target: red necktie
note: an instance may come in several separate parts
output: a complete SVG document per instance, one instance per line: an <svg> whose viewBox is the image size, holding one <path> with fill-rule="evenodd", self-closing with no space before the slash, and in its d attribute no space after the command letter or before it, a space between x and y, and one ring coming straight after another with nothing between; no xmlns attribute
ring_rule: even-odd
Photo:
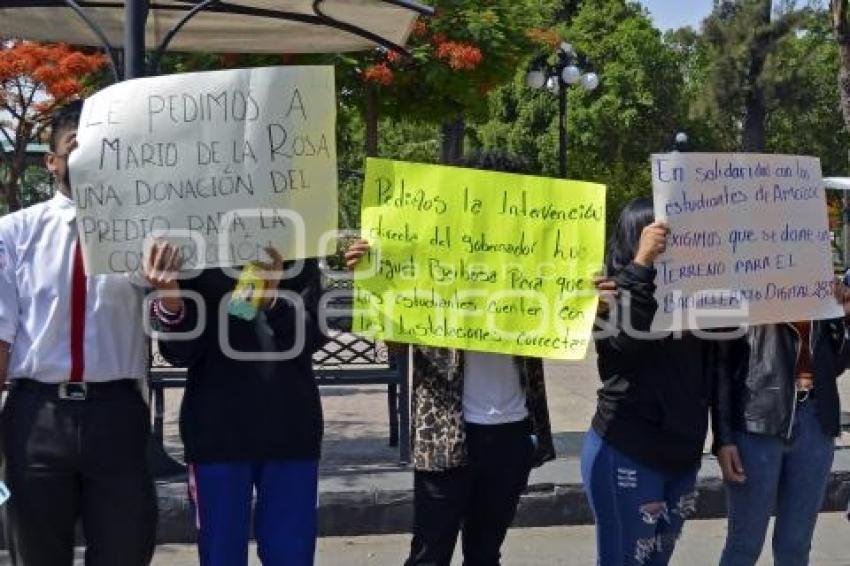
<svg viewBox="0 0 850 566"><path fill-rule="evenodd" d="M83 381L84 366L84 347L86 304L86 279L81 246L78 238L75 247L72 280L71 309L71 363L70 382L79 382Z"/></svg>

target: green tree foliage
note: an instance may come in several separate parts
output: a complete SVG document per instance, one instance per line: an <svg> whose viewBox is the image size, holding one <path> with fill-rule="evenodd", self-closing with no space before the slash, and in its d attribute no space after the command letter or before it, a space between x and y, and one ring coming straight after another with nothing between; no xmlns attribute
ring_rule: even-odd
<svg viewBox="0 0 850 566"><path fill-rule="evenodd" d="M700 101L709 78L710 62L709 52L699 32L690 27L669 31L665 34L664 41L675 54L683 82L683 87L681 95L684 114L680 121L680 130L686 133L689 139L688 149L699 151L731 151L734 144L732 140L733 136L726 130L719 128L717 124L705 110L705 104Z"/></svg>
<svg viewBox="0 0 850 566"><path fill-rule="evenodd" d="M337 131L338 158L340 171L339 203L340 209L340 228L354 229L359 227L360 217L360 206L363 183L364 166L366 157L364 147L365 126L362 115L356 106L341 105L339 109ZM440 150L439 126L432 123L408 120L394 120L386 117L379 122L378 156L412 162L433 163L439 162Z"/></svg>
<svg viewBox="0 0 850 566"><path fill-rule="evenodd" d="M418 22L408 43L414 57L408 61L381 50L363 54L309 56L190 54L170 55L163 60L162 73L297 63L327 63L336 65L339 107L337 133L340 174L340 226L358 227L366 142L366 101L373 95L378 156L433 164L444 158L446 124L466 124L458 130L476 148L507 151L527 160L539 175L558 175L558 99L548 91L529 90L524 81L529 62L540 55L551 55L563 38L589 59L584 67L601 75L601 86L592 94L572 87L568 95L568 177L602 182L609 187L609 226L627 199L651 193L649 154L670 150L675 132L686 131L694 151L737 151L745 149L819 156L826 175L846 172L848 137L840 111L839 85L850 85L850 78L836 81L842 61L841 41L850 46L848 0L831 0L832 12L791 0L761 0L719 0L699 29L686 28L660 34L638 2L623 0L484 0L436 0L437 17Z"/></svg>
<svg viewBox="0 0 850 566"><path fill-rule="evenodd" d="M649 153L668 150L686 114L683 99L684 83L680 68L680 58L662 39L660 32L654 28L646 13L638 4L617 0L603 0L595 2L585 2L565 32L565 38L589 58L589 66L601 76L601 85L597 91L588 93L577 87L569 91L568 142L568 177L604 182L609 188L609 219L614 218L622 205L632 197L650 194ZM486 149L503 149L527 157L543 175L556 176L558 165L558 113L556 97L546 91L532 91L524 85L525 70L520 71L512 84L497 90L490 96L491 119L476 129L476 142Z"/></svg>
<svg viewBox="0 0 850 566"><path fill-rule="evenodd" d="M847 167L848 149L850 141L839 106L839 92L836 78L839 72L839 54L838 47L833 40L827 12L819 12L809 18L804 31L783 42L777 54L777 60L781 62L772 70L782 88L776 94L778 99L767 119L767 151L774 153L805 154L820 157L825 175L845 174Z"/></svg>
<svg viewBox="0 0 850 566"><path fill-rule="evenodd" d="M374 148L377 116L441 123L442 159L450 163L462 153L466 120L485 120L487 112L487 93L510 79L518 66L522 64L535 42L534 31L553 19L556 3L551 0L486 0L438 0L432 3L436 10L435 17L417 20L407 45L413 57L406 59L393 52L376 52L365 55L339 58L338 77L342 91L364 106L368 134L366 142L369 147Z"/></svg>
<svg viewBox="0 0 850 566"><path fill-rule="evenodd" d="M486 93L510 79L534 45L530 30L541 27L554 8L547 0L438 0L432 3L436 10L436 17L418 20L407 43L413 60L406 60L390 52L378 52L364 56L343 58L345 64L339 67L340 81L353 91L362 91L364 83L378 84L381 116L438 122L454 118L462 113L473 119L487 116Z"/></svg>
<svg viewBox="0 0 850 566"><path fill-rule="evenodd" d="M767 149L767 128L769 115L780 106L788 106L804 70L785 65L783 55L811 15L810 9L797 7L797 2L785 0L775 4L770 0L726 0L716 2L714 11L703 23L702 44L708 63L706 80L697 101L697 108L711 119L723 136L723 144L730 149L746 151L763 151Z"/></svg>
<svg viewBox="0 0 850 566"><path fill-rule="evenodd" d="M848 139L839 111L839 92L836 81L839 65L839 53L830 28L829 13L823 9L801 8L792 2L783 2L772 16L772 26L793 23L794 29L772 43L759 78L759 89L765 105L764 123L757 126L764 141L748 148L755 151L814 155L821 158L825 174L837 174L846 170ZM683 126L691 138L691 149L699 151L739 151L744 149L744 127L747 122L746 79L735 75L736 64L744 65L744 59L734 57L742 47L731 44L724 47L711 38L723 25L743 31L730 21L742 17L743 3L721 2L706 20L703 33L687 28L668 32L664 39L679 56L681 73L685 83L683 97L688 109L688 117ZM728 79L720 79L727 72L731 73Z"/></svg>
<svg viewBox="0 0 850 566"><path fill-rule="evenodd" d="M838 45L840 66L838 80L842 111L846 126L850 129L850 0L830 0L830 13L832 21L835 40Z"/></svg>

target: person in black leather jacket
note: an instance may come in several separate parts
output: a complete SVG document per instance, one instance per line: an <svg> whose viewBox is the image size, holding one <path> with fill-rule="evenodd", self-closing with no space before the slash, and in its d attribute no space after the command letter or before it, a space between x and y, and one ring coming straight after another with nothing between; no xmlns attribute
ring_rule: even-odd
<svg viewBox="0 0 850 566"><path fill-rule="evenodd" d="M836 380L846 369L850 350L845 319L835 319L756 326L749 328L744 337L724 344L727 371L721 372L716 385L716 400L713 407L714 450L718 457L726 484L729 513L729 528L721 566L754 565L759 558L775 502L776 520L773 538L774 563L780 566L808 565L812 536L825 492L833 459L835 437L840 434L840 409ZM846 312L850 312L844 288L839 286L838 292Z"/></svg>

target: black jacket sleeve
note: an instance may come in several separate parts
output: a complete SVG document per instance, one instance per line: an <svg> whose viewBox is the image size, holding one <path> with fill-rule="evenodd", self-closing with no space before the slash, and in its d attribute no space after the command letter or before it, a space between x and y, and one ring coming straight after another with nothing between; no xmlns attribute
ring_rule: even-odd
<svg viewBox="0 0 850 566"><path fill-rule="evenodd" d="M838 376L842 375L846 369L850 369L850 317L846 317L840 321L839 326L841 334L840 338L840 342L838 350Z"/></svg>
<svg viewBox="0 0 850 566"><path fill-rule="evenodd" d="M303 333L305 353L312 354L323 346L327 340L320 325L319 303L322 295L320 272L317 261L313 259L303 260L303 267L297 274L282 281L280 288L284 293L278 297L273 306L266 313L267 320L274 333L276 344L281 351L287 351L297 346L298 332Z"/></svg>
<svg viewBox="0 0 850 566"><path fill-rule="evenodd" d="M716 341L717 369L713 386L711 409L712 433L713 437L712 452L716 455L720 448L726 445L734 445L736 441L734 436L736 382L740 371L740 364L746 363L748 344L746 337L736 339Z"/></svg>
<svg viewBox="0 0 850 566"><path fill-rule="evenodd" d="M173 325L165 324L152 314L152 325L154 330L158 332L158 345L159 351L169 364L178 367L190 367L201 357L205 349L204 329L200 329L196 336L187 339L179 334L187 333L198 330L200 320L199 309L207 307L204 303L199 305L198 301L184 296L184 314L181 321Z"/></svg>
<svg viewBox="0 0 850 566"><path fill-rule="evenodd" d="M646 346L646 338L640 335L649 333L658 305L654 297L655 289L654 281L656 273L655 269L632 263L620 271L615 278L619 294L616 304L616 319L612 325L609 314L607 329L604 325L596 330L608 331L611 335L599 341L596 347L601 350L608 350L612 353L627 354L637 353L640 349Z"/></svg>

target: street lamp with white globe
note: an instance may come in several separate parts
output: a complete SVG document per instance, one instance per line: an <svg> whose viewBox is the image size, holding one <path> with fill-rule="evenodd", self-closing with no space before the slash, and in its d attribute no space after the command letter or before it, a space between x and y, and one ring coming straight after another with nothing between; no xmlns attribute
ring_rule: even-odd
<svg viewBox="0 0 850 566"><path fill-rule="evenodd" d="M540 57L533 62L526 76L526 83L529 88L537 90L545 88L559 97L559 169L560 177L565 178L567 170L567 88L575 86L579 86L589 93L595 90L600 86L600 77L594 72L584 72L581 67L587 65L586 59L578 55L574 47L566 42L562 42L556 54L556 59L555 63L550 63L547 57Z"/></svg>

